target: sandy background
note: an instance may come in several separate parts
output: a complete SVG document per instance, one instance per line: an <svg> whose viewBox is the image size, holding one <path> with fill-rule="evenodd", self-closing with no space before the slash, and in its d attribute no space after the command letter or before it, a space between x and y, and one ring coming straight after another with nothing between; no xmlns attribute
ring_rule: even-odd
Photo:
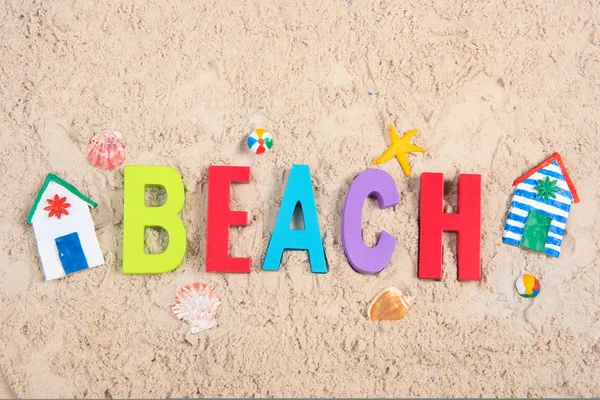
<svg viewBox="0 0 600 400"><path fill-rule="evenodd" d="M597 257L599 239L600 7L592 1L364 1L208 1L62 2L7 0L0 2L0 185L0 241L0 365L10 389L0 386L0 394L26 397L313 396L600 396L600 270ZM187 229L188 249L184 263L175 272L157 276L124 276L121 272L123 169L107 173L88 164L85 152L87 141L99 129L121 130L127 143L127 164L172 166L180 171L188 191L182 216ZM456 179L458 172L483 174L482 282L457 283L454 236L445 236L443 282L419 281L416 277L419 174L424 171L445 172L449 207L456 203ZM24 221L47 172L56 172L100 204L93 214L107 265L45 283L32 230ZM412 141L429 152L409 157L414 174L406 179L395 160L380 166L396 179L402 202L392 210L379 211L371 201L365 206L365 235L371 244L383 228L400 239L390 266L377 276L355 274L344 257L340 239L341 211L351 180L387 147L389 123L395 123L399 133L418 126L420 132ZM561 153L583 201L573 207L560 260L500 243L514 179L556 151ZM280 272L260 271L291 163L308 163L311 168L330 273L311 275L304 253L286 253ZM232 255L253 257L249 276L204 273L207 171L208 164L252 165L252 183L234 187L232 207L249 211L250 226L232 231ZM170 314L170 306L177 288L197 280L213 283L224 300L216 329L195 336ZM372 324L366 318L366 306L380 290L392 284L410 291L417 299L408 316L400 322ZM261 122L274 133L274 152L256 158L245 151L243 143L252 125ZM520 298L514 290L514 280L525 271L538 275L543 291L534 301Z"/></svg>

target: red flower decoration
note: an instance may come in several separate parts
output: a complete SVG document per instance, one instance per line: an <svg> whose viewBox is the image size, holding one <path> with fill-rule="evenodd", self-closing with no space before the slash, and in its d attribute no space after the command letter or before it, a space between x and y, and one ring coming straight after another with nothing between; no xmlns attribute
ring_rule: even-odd
<svg viewBox="0 0 600 400"><path fill-rule="evenodd" d="M60 197L56 193L53 200L48 198L47 201L50 205L44 208L44 210L50 211L48 218L55 216L59 219L61 218L62 214L69 215L68 211L65 209L72 205L66 202L66 197L58 198Z"/></svg>

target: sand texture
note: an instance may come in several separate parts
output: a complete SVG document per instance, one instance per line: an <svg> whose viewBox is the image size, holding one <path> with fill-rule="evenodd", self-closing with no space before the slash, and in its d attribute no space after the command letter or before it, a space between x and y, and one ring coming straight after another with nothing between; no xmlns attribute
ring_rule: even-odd
<svg viewBox="0 0 600 400"><path fill-rule="evenodd" d="M513 1L439 0L433 1L345 0L135 1L116 2L3 0L0 4L0 203L0 367L12 391L19 397L375 396L600 396L600 270L598 262L600 179L600 5L595 1ZM101 129L121 130L127 147L126 165L168 165L180 171L188 193L182 215L187 230L188 248L184 263L173 273L151 276L122 275L123 167L109 173L92 166L85 155L88 138ZM456 179L459 173L482 173L482 281L461 283L456 280L456 236L444 236L444 277L441 282L417 280L419 175L427 170L445 173L448 212L456 207ZM25 219L48 172L54 172L100 204L92 213L106 265L50 282L44 280L33 231ZM512 181L556 151L561 153L582 200L573 206L559 260L500 243L512 191ZM329 270L325 275L311 274L304 252L287 252L278 272L260 271L291 164L310 165ZM347 189L358 172L374 167L391 173L402 199L393 209L379 210L374 200L365 203L364 236L372 245L383 228L399 240L390 265L375 277L358 274L349 267L341 245L341 217ZM207 167L212 164L251 165L251 183L232 188L232 208L249 211L249 227L231 230L231 255L253 257L250 275L205 273ZM176 289L195 280L214 284L223 301L216 328L194 336L170 312ZM414 305L403 321L372 324L367 318L367 305L385 286L396 285L416 296ZM371 162L389 145L388 124L394 123L399 133L419 127L413 142L429 152L409 156L413 174L406 178L395 160L375 167ZM244 140L256 124L264 124L275 137L273 152L258 157L248 153ZM514 290L515 279L525 271L537 275L543 288L536 300L522 299ZM160 239L150 236L150 247Z"/></svg>

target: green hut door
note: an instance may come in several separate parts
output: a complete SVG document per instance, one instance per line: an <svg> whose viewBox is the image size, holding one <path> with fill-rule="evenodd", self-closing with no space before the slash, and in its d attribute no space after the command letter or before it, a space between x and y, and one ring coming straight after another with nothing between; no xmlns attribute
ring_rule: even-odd
<svg viewBox="0 0 600 400"><path fill-rule="evenodd" d="M551 218L534 211L530 211L526 221L520 245L523 247L539 252L545 252L545 246L551 222Z"/></svg>

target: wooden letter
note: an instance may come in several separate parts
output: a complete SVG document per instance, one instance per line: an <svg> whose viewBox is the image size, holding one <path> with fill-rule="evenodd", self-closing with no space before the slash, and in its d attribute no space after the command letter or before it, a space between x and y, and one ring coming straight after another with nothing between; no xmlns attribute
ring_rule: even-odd
<svg viewBox="0 0 600 400"><path fill-rule="evenodd" d="M422 279L442 279L442 231L453 231L457 233L458 280L481 280L480 243L481 175L471 174L460 174L458 180L458 206L457 213L451 214L443 212L444 179L442 173L423 173L421 177L420 198L420 233L418 277Z"/></svg>
<svg viewBox="0 0 600 400"><path fill-rule="evenodd" d="M208 173L208 204L206 258L206 272L233 273L250 273L251 258L229 258L229 226L247 226L247 211L230 211L230 186L232 182L241 183L248 183L250 179L250 167L240 166L209 166Z"/></svg>
<svg viewBox="0 0 600 400"><path fill-rule="evenodd" d="M368 196L375 196L381 208L389 208L399 203L399 196L396 185L392 177L386 171L375 169L367 169L358 175L353 182L348 192L344 208L342 223L342 240L344 251L349 262L355 271L365 274L375 274L381 272L387 265L391 259L396 246L396 239L385 231L381 231L377 244L373 247L369 247L363 242L362 227L362 214L364 202Z"/></svg>
<svg viewBox="0 0 600 400"><path fill-rule="evenodd" d="M178 215L184 205L184 187L181 177L177 171L167 166L126 166L124 176L124 210L123 233L123 274L158 274L173 271L178 267L185 255L187 241L185 227ZM167 248L161 254L145 254L145 231L146 227L160 227L168 233L169 241ZM162 186L168 196L164 205L152 207L146 207L145 202L146 186Z"/></svg>
<svg viewBox="0 0 600 400"><path fill-rule="evenodd" d="M284 250L304 250L308 251L310 265L312 273L327 273L327 267L319 225L310 172L308 165L294 164L291 169L274 229L263 264L263 270L278 270ZM297 204L301 207L304 218L304 230L293 230L288 228Z"/></svg>

